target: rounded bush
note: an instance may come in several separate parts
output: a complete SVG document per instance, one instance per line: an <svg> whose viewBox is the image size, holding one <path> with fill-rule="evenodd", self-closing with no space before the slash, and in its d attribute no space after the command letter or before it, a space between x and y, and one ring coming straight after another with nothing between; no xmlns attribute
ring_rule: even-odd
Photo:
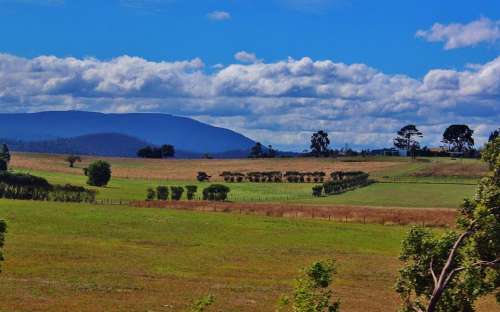
<svg viewBox="0 0 500 312"><path fill-rule="evenodd" d="M87 169L87 176L88 178L87 183L88 185L101 187L107 185L111 177L111 168L110 164L105 161L99 160L90 164Z"/></svg>
<svg viewBox="0 0 500 312"><path fill-rule="evenodd" d="M227 199L227 196L230 191L230 188L224 185L220 184L213 184L203 190L203 198L204 200L217 201L223 201Z"/></svg>

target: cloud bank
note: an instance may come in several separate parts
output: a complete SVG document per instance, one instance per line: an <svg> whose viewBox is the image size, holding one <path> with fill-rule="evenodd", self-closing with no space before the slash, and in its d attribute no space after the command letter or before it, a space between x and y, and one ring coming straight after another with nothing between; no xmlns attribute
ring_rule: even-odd
<svg viewBox="0 0 500 312"><path fill-rule="evenodd" d="M329 130L333 143L338 146L348 143L352 146L390 146L395 131L408 123L414 123L425 133L424 143L433 146L438 145L444 128L451 123L467 123L476 131L475 136L480 143L494 129L500 125L500 56L487 63L470 67L460 71L440 69L430 70L423 79L415 79L405 75L388 75L364 64L347 64L324 60L316 61L307 57L270 63L232 64L212 73L200 59L172 62L151 62L139 57L122 56L109 60L66 58L43 56L30 59L0 53L0 112L16 112L76 109L109 112L163 112L187 116L239 131L253 138L279 147L300 150L306 147L311 132L321 129Z"/></svg>
<svg viewBox="0 0 500 312"><path fill-rule="evenodd" d="M418 30L416 36L424 39L430 42L445 42L444 48L447 50L472 46L475 46L482 43L488 43L492 44L500 40L500 21L494 21L483 17L475 21L465 24L454 23L446 25L436 23L428 30Z"/></svg>

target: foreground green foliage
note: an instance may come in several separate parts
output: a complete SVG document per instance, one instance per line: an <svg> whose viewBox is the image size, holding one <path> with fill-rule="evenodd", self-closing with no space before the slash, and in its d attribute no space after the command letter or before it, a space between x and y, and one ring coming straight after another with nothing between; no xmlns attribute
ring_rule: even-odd
<svg viewBox="0 0 500 312"><path fill-rule="evenodd" d="M500 138L487 144L484 155L484 160L488 162L492 172L480 182L475 198L471 200L466 200L460 211L460 216L457 221L457 231L452 231L439 235L422 228L413 229L403 243L403 249L400 259L405 262L405 266L400 272L400 276L396 288L404 302L402 310L406 312L417 311L434 312L475 311L474 305L478 298L496 292L497 300L500 304L500 144Z"/></svg>
<svg viewBox="0 0 500 312"><path fill-rule="evenodd" d="M333 293L330 287L332 281L332 277L336 272L334 259L327 261L319 261L304 269L302 277L296 280L296 284L294 289L294 293L291 299L285 296L281 298L279 310L284 311L291 305L293 312L335 312L339 311L340 302L338 301L332 302L331 300Z"/></svg>

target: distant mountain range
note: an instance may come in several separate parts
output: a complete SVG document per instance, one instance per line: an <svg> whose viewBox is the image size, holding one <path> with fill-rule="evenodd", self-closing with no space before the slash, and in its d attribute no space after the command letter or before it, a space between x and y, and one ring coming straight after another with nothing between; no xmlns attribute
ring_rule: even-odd
<svg viewBox="0 0 500 312"><path fill-rule="evenodd" d="M152 144L142 140L126 135L114 133L102 133L81 136L70 138L62 138L53 140L31 141L24 141L5 138L0 138L0 143L6 143L12 151L23 152L61 154L91 155L100 156L132 157L136 157L138 150L146 146L151 146ZM210 154L208 155L215 158L234 158L247 157L249 150L238 150ZM181 150L176 150L176 158L201 158L206 156L203 154Z"/></svg>
<svg viewBox="0 0 500 312"><path fill-rule="evenodd" d="M148 145L172 144L176 147L178 157L187 158L197 158L207 153L216 157L244 157L256 142L238 133L227 129L216 127L187 118L163 114L143 113L121 114L110 114L76 111L61 111L58 112L22 113L14 114L0 114L0 141L6 142L13 150L30 152L53 153L69 153L108 156L134 156L139 148Z"/></svg>

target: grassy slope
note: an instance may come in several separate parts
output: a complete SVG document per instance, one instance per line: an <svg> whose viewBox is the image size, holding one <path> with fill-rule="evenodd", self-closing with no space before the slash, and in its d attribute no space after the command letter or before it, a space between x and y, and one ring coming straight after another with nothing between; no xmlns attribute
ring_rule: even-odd
<svg viewBox="0 0 500 312"><path fill-rule="evenodd" d="M288 292L300 268L318 259L333 257L338 259L339 273L335 283L335 293L342 301L344 311L396 311L397 298L392 288L399 264L397 260L401 239L408 228L392 226L345 224L323 221L303 221L210 213L199 213L149 209L12 201L0 200L0 214L8 221L9 227L5 251L6 258L0 278L0 311L182 311L191 300L209 293L215 294L218 298L214 311L272 311L280 294ZM491 303L483 303L482 311L493 311Z"/></svg>

